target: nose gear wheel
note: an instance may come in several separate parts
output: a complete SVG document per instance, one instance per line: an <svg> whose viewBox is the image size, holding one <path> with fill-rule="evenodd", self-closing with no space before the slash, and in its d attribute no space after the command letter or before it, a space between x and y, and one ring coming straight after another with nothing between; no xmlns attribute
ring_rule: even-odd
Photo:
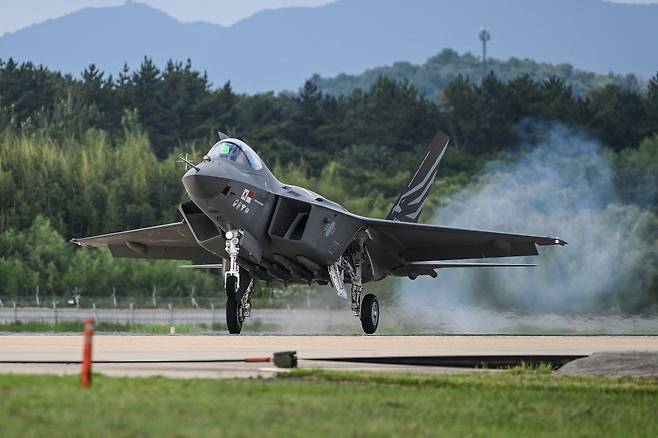
<svg viewBox="0 0 658 438"><path fill-rule="evenodd" d="M230 298L228 298L226 304L226 319L228 330L230 334L240 334L245 317L244 313L244 309L243 305L242 300L238 300Z"/></svg>

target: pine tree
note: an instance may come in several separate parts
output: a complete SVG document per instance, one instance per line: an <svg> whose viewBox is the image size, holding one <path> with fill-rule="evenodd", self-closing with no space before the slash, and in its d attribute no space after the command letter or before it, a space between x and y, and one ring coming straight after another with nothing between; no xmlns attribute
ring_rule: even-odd
<svg viewBox="0 0 658 438"><path fill-rule="evenodd" d="M645 135L649 136L654 135L658 135L658 73L649 80L647 89L647 93L644 99L644 103L647 119L647 125L645 129Z"/></svg>

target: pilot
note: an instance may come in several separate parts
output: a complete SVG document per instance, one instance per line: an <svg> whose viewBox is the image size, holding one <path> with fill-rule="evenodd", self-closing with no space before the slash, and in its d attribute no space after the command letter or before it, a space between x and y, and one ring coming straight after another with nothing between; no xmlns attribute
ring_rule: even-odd
<svg viewBox="0 0 658 438"><path fill-rule="evenodd" d="M250 164L245 154L240 147L228 142L219 142L213 146L206 156L204 156L204 161L210 161L218 159L228 159L235 162L240 165L247 166Z"/></svg>

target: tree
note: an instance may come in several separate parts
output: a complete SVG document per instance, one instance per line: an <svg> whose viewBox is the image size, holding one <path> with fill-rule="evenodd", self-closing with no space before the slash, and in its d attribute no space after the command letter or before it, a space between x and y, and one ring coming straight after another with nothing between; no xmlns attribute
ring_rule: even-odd
<svg viewBox="0 0 658 438"><path fill-rule="evenodd" d="M645 135L649 136L658 134L658 73L649 80L647 88L647 93L644 99L644 104L646 115L647 124L645 132Z"/></svg>
<svg viewBox="0 0 658 438"><path fill-rule="evenodd" d="M608 85L590 93L592 117L589 123L590 129L594 132L615 150L621 150L629 146L637 146L645 135L645 129L641 121L646 120L645 110L642 104L642 98L637 94L615 85Z"/></svg>
<svg viewBox="0 0 658 438"><path fill-rule="evenodd" d="M320 103L323 97L317 86L312 81L307 80L302 88L298 98L295 99L296 107L292 119L296 129L288 134L288 138L295 144L302 145L311 149L318 149L318 140L314 135L315 131L321 122L320 115Z"/></svg>

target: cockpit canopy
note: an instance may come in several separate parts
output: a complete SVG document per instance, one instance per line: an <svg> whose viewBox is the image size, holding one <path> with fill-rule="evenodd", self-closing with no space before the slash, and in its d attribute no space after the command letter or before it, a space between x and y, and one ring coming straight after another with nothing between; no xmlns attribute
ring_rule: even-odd
<svg viewBox="0 0 658 438"><path fill-rule="evenodd" d="M218 160L230 160L242 166L256 170L259 170L263 168L262 161L252 148L242 141L235 139L230 139L228 140L223 140L215 144L206 155L211 161Z"/></svg>

